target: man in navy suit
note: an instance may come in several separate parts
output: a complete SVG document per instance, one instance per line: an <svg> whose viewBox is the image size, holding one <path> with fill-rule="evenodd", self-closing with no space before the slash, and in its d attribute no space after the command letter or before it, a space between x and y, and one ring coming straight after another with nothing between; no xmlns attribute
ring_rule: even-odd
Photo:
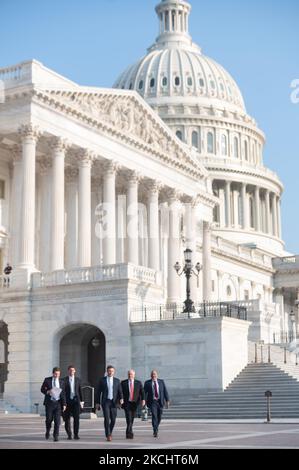
<svg viewBox="0 0 299 470"><path fill-rule="evenodd" d="M65 388L65 394L67 407L64 413L65 429L67 433L69 441L72 439L71 425L70 423L72 415L73 417L74 439L80 439L79 434L80 411L83 407L84 403L83 400L83 396L81 386L81 380L75 376L76 370L74 366L70 365L68 368L68 376L64 378Z"/></svg>
<svg viewBox="0 0 299 470"><path fill-rule="evenodd" d="M102 405L104 418L105 434L108 441L112 441L112 435L113 429L115 425L117 414L117 408L118 404L122 405L124 402L122 389L120 380L114 377L115 372L115 368L110 365L107 368L107 376L102 378L99 383L97 388L96 395L96 408L100 409Z"/></svg>
<svg viewBox="0 0 299 470"><path fill-rule="evenodd" d="M152 421L153 433L154 437L158 437L158 432L163 412L164 404L168 409L169 405L169 397L167 389L165 384L163 380L158 379L158 374L156 370L151 371L151 380L146 381L144 385L144 389L146 401L147 406L150 408L152 416Z"/></svg>
<svg viewBox="0 0 299 470"><path fill-rule="evenodd" d="M64 381L60 377L61 372L59 367L54 367L52 377L45 378L43 383L41 387L41 391L45 396L44 403L46 410L46 432L45 437L47 440L49 439L52 421L54 420L54 430L53 437L54 441L59 441L59 430L61 418L61 412L66 410L66 405L65 392Z"/></svg>

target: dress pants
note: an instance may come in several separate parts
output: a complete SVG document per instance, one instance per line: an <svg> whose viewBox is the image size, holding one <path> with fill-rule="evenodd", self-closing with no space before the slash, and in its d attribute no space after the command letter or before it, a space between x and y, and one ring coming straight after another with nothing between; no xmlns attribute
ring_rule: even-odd
<svg viewBox="0 0 299 470"><path fill-rule="evenodd" d="M161 420L163 412L163 408L159 402L158 400L154 400L151 406L152 422L153 431L156 432L158 432L158 430Z"/></svg>
<svg viewBox="0 0 299 470"><path fill-rule="evenodd" d="M106 399L102 404L104 418L104 422L105 430L106 437L111 436L114 428L117 415L117 409L115 404L113 400Z"/></svg>
<svg viewBox="0 0 299 470"><path fill-rule="evenodd" d="M74 436L78 436L79 430L80 409L80 405L77 399L76 398L67 403L67 407L64 413L65 426L65 430L66 430L68 436L72 434L70 421L72 415L73 419Z"/></svg>
<svg viewBox="0 0 299 470"><path fill-rule="evenodd" d="M133 427L134 419L136 415L137 406L136 402L129 402L125 405L124 410L125 408L126 424L127 422L126 436L130 436L129 437L133 435Z"/></svg>
<svg viewBox="0 0 299 470"><path fill-rule="evenodd" d="M59 430L61 418L61 405L60 400L58 401L50 401L46 406L46 429L47 433L50 433L52 422L54 419L54 431L53 436L58 438L59 434Z"/></svg>

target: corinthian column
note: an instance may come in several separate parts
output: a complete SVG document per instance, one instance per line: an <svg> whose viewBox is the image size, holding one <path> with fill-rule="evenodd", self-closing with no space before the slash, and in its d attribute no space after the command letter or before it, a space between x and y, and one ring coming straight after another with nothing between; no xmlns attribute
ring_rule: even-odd
<svg viewBox="0 0 299 470"><path fill-rule="evenodd" d="M20 232L19 228L21 219L21 212L22 190L22 150L21 146L17 145L13 149L13 167L12 190L12 197L11 220L11 236L10 253L10 257L9 261L13 267L18 264L19 260Z"/></svg>
<svg viewBox="0 0 299 470"><path fill-rule="evenodd" d="M209 302L211 299L211 226L209 222L203 220L203 238L202 251L203 263L202 261L203 267L203 301Z"/></svg>
<svg viewBox="0 0 299 470"><path fill-rule="evenodd" d="M47 158L39 162L40 174L40 180L41 182L40 187L41 195L40 218L40 232L39 255L39 269L43 272L50 272L50 256L51 256L49 248L51 244L51 221L48 214L51 214L51 190L52 192L50 176L52 165L51 159Z"/></svg>
<svg viewBox="0 0 299 470"><path fill-rule="evenodd" d="M78 199L78 265L81 267L89 267L91 264L91 168L93 159L93 155L88 150L84 149L78 155L79 176L78 187L79 192Z"/></svg>
<svg viewBox="0 0 299 470"><path fill-rule="evenodd" d="M157 271L160 271L160 260L159 225L159 192L161 185L157 182L153 181L147 186L148 192L148 237L149 235L148 243L148 251L149 267Z"/></svg>
<svg viewBox="0 0 299 470"><path fill-rule="evenodd" d="M50 263L50 270L52 271L64 269L64 234L65 230L64 223L65 212L64 205L64 196L65 192L64 183L64 167L66 144L60 137L54 137L50 144L52 151L52 158L53 162L52 169L52 196L51 219L51 240Z"/></svg>
<svg viewBox="0 0 299 470"><path fill-rule="evenodd" d="M225 188L225 198L226 216L226 226L229 227L231 226L231 183L230 181L226 181Z"/></svg>
<svg viewBox="0 0 299 470"><path fill-rule="evenodd" d="M244 230L248 230L249 228L249 211L248 204L247 193L246 189L247 187L246 183L242 183L241 190L242 209L243 217L243 228Z"/></svg>
<svg viewBox="0 0 299 470"><path fill-rule="evenodd" d="M20 133L22 144L22 167L23 173L22 184L22 188L21 215L22 213L20 228L20 250L19 267L34 270L35 236L35 218L36 176L36 144L39 136L38 131L32 124L21 126Z"/></svg>
<svg viewBox="0 0 299 470"><path fill-rule="evenodd" d="M269 190L266 190L265 196L266 208L266 233L270 234L271 230L270 212L270 194Z"/></svg>
<svg viewBox="0 0 299 470"><path fill-rule="evenodd" d="M78 168L67 168L65 173L66 187L66 232L65 255L65 263L67 270L78 266Z"/></svg>
<svg viewBox="0 0 299 470"><path fill-rule="evenodd" d="M169 223L168 255L168 303L173 303L181 301L180 286L180 281L179 277L174 268L175 263L181 260L182 257L180 251L180 227L181 205L179 201L179 195L175 190L171 190L168 194Z"/></svg>
<svg viewBox="0 0 299 470"><path fill-rule="evenodd" d="M256 218L255 225L256 231L260 231L261 227L260 207L260 192L259 187L256 186L255 189L255 220Z"/></svg>
<svg viewBox="0 0 299 470"><path fill-rule="evenodd" d="M139 248L138 244L139 240L138 227L138 187L139 175L133 171L129 171L127 177L128 175L127 200L127 261L136 265L140 264L139 263Z"/></svg>
<svg viewBox="0 0 299 470"><path fill-rule="evenodd" d="M279 235L277 233L277 209L276 196L273 192L272 197L272 201L273 219L273 235L275 236Z"/></svg>
<svg viewBox="0 0 299 470"><path fill-rule="evenodd" d="M103 231L103 263L107 265L116 263L116 200L116 191L115 184L116 180L117 164L111 161L106 164L104 168L103 189L103 205L105 213Z"/></svg>

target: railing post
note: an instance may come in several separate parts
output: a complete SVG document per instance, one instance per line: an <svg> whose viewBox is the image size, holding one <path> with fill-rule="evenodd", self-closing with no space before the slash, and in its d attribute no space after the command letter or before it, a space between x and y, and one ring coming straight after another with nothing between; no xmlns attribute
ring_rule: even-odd
<svg viewBox="0 0 299 470"><path fill-rule="evenodd" d="M298 355L296 352L296 361L295 365L298 366Z"/></svg>
<svg viewBox="0 0 299 470"><path fill-rule="evenodd" d="M162 319L162 308L161 304L159 308L160 312L160 322Z"/></svg>
<svg viewBox="0 0 299 470"><path fill-rule="evenodd" d="M286 365L287 361L287 353L286 355L287 351L286 346L284 349L284 362Z"/></svg>
<svg viewBox="0 0 299 470"><path fill-rule="evenodd" d="M258 361L257 352L257 345L255 342L255 363L259 362Z"/></svg>
<svg viewBox="0 0 299 470"><path fill-rule="evenodd" d="M147 311L146 306L144 310L145 310L145 322L147 322Z"/></svg>
<svg viewBox="0 0 299 470"><path fill-rule="evenodd" d="M263 363L263 346L261 343L261 363Z"/></svg>
<svg viewBox="0 0 299 470"><path fill-rule="evenodd" d="M268 363L271 363L271 347L269 343L268 346Z"/></svg>

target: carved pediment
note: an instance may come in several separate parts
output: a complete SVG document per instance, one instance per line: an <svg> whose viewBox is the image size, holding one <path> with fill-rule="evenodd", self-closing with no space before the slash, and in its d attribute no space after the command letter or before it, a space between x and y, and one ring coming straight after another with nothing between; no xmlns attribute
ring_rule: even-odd
<svg viewBox="0 0 299 470"><path fill-rule="evenodd" d="M161 153L169 156L169 163L173 162L177 168L183 169L183 167L198 178L202 178L206 175L205 171L197 161L186 152L173 134L164 124L145 103L141 103L138 98L131 94L129 95L121 94L116 90L107 90L107 92L93 91L84 92L78 91L52 90L48 90L42 93L47 95L51 104L54 98L64 110L73 110L79 115L83 115L89 118L91 125L93 121L100 122L114 130L141 142L145 145L150 147L151 152Z"/></svg>

